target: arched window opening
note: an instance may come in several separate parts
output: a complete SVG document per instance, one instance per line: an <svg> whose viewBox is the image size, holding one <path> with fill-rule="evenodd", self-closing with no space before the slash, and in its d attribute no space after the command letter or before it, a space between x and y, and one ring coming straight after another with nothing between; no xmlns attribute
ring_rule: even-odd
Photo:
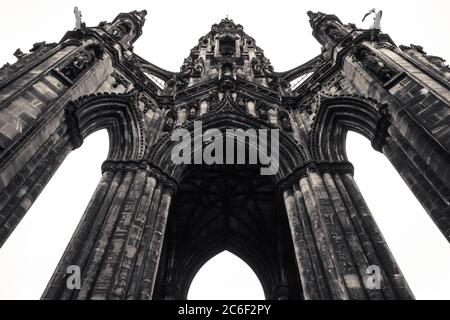
<svg viewBox="0 0 450 320"><path fill-rule="evenodd" d="M446 240L387 158L382 154L374 151L371 147L369 141L363 136L350 131L347 136L347 142L346 149L349 160L355 166L355 179L382 233L417 300L418 299L450 299L450 294L448 290L450 286L450 278L447 274L450 269L450 247Z"/></svg>
<svg viewBox="0 0 450 320"><path fill-rule="evenodd" d="M222 56L226 56L230 57L234 55L235 51L235 40L231 37L225 37L220 40L220 42L219 49Z"/></svg>
<svg viewBox="0 0 450 320"><path fill-rule="evenodd" d="M164 89L166 85L166 82L153 74L149 73L146 72L145 74L149 77L151 81L161 89Z"/></svg>
<svg viewBox="0 0 450 320"><path fill-rule="evenodd" d="M188 300L261 300L265 299L263 289L259 280L254 272L246 263L236 256L228 251L224 251L207 262L199 271L193 280L189 289L188 296Z"/></svg>
<svg viewBox="0 0 450 320"><path fill-rule="evenodd" d="M307 80L313 73L314 72L310 72L303 74L297 78L293 80L290 82L291 88L292 91L296 90L299 86Z"/></svg>
<svg viewBox="0 0 450 320"><path fill-rule="evenodd" d="M109 138L106 130L101 130L87 137L80 148L70 153L34 203L21 222L0 250L0 299L39 299L44 291L90 200L101 177L101 164L106 160L109 146Z"/></svg>

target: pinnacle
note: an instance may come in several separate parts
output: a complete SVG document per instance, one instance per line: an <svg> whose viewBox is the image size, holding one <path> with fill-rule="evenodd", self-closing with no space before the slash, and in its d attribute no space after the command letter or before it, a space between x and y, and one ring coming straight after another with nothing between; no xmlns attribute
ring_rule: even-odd
<svg viewBox="0 0 450 320"><path fill-rule="evenodd" d="M243 29L242 25L238 24L237 24L227 15L226 17L222 19L219 23L213 25L212 28L212 29L216 29L224 31L228 30L229 31L233 30L234 31L239 31L239 32L243 31Z"/></svg>
<svg viewBox="0 0 450 320"><path fill-rule="evenodd" d="M136 10L129 13L132 14L138 18L139 20L144 21L147 14L148 13L147 10L143 9L145 10L138 11Z"/></svg>
<svg viewBox="0 0 450 320"><path fill-rule="evenodd" d="M235 24L233 20L234 19L229 18L229 17L227 14L226 17L221 20L219 24L225 24L223 23L229 24L233 24L233 25Z"/></svg>
<svg viewBox="0 0 450 320"><path fill-rule="evenodd" d="M308 11L307 14L310 19L310 21L314 21L326 15L326 14L319 11L319 12Z"/></svg>

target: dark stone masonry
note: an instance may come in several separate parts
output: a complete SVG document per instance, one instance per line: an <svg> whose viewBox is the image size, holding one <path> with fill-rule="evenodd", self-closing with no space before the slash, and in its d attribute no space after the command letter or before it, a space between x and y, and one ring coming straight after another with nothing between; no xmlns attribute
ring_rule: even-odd
<svg viewBox="0 0 450 320"><path fill-rule="evenodd" d="M83 144L83 139L97 130L107 129L110 140L110 150L102 169L101 180L42 298L47 299L185 299L192 279L203 264L219 252L228 250L243 259L256 272L268 299L414 299L412 294L353 178L353 167L347 160L345 143L348 130L358 132L370 140L374 149L386 155L446 238L450 241L450 69L441 58L428 55L421 46L397 46L389 36L376 29L364 30L342 22L334 15L308 12L313 34L323 47L321 54L288 72L276 72L262 50L240 25L227 18L214 25L190 52L178 73L166 71L133 52L133 44L142 33L146 10L120 14L111 22L102 22L96 28L83 25L66 33L59 43L36 43L29 52L16 51L17 62L0 68L0 245L5 242L68 154ZM260 176L259 165L176 165L171 161L172 131L180 127L192 132L195 120L202 121L203 129L279 129L279 171L273 176ZM81 288L67 286L69 266L79 266L81 273ZM372 286L370 269L373 265L379 269L381 281L378 287Z"/></svg>

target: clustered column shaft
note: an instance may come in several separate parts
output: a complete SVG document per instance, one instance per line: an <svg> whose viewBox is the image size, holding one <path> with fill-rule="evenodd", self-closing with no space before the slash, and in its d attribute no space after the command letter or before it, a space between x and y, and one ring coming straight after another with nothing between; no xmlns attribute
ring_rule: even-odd
<svg viewBox="0 0 450 320"><path fill-rule="evenodd" d="M75 233L70 242L43 296L44 299L151 299L162 246L169 207L176 184L158 169L142 161L107 161L103 166L102 178ZM81 289L69 289L66 282L68 278L67 267L72 265L79 266L81 273Z"/></svg>
<svg viewBox="0 0 450 320"><path fill-rule="evenodd" d="M322 165L310 163L290 177L289 183L284 182L282 186L284 200L288 216L305 299L411 299L413 296L357 187L350 170L339 163ZM379 290L368 285L368 266L377 266L382 274Z"/></svg>

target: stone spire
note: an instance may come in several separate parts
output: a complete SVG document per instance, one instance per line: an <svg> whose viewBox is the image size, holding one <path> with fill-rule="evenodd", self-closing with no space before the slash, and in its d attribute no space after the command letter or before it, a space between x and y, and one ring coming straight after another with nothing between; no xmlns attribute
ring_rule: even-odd
<svg viewBox="0 0 450 320"><path fill-rule="evenodd" d="M316 12L308 11L307 14L310 19L310 23L312 27L317 21L326 16L326 14L321 12Z"/></svg>
<svg viewBox="0 0 450 320"><path fill-rule="evenodd" d="M262 49L257 46L254 39L244 32L243 26L235 23L232 19L226 17L218 23L213 24L209 33L199 39L199 43L191 50L190 54L184 61L179 74L179 79L183 79L184 85L191 86L207 80L216 78L221 79L225 77L235 79L239 78L254 82L264 86L268 86L274 76L274 72L269 59L266 58Z"/></svg>
<svg viewBox="0 0 450 320"><path fill-rule="evenodd" d="M107 23L102 27L115 38L125 49L132 48L132 44L137 40L142 33L143 26L145 22L145 18L147 14L147 10L135 11L137 10L127 13L122 13L117 16L111 24Z"/></svg>

